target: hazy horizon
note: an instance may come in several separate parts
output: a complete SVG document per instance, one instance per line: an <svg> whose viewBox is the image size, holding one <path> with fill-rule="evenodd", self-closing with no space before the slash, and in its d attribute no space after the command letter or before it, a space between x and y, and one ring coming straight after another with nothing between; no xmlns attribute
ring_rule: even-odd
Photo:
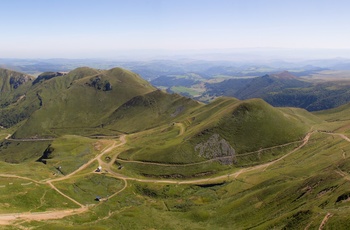
<svg viewBox="0 0 350 230"><path fill-rule="evenodd" d="M275 61L300 62L313 60L350 59L350 49L290 49L268 48L249 48L247 49L222 49L200 50L180 50L176 51L162 50L128 50L110 51L96 55L70 56L50 56L42 55L44 56L22 57L15 56L11 57L0 57L0 59L11 59L42 60L58 59L77 60L94 60L92 59L101 60L128 61L143 61L166 60L192 60L213 61L244 62L266 62Z"/></svg>
<svg viewBox="0 0 350 230"><path fill-rule="evenodd" d="M206 0L133 0L129 1L115 0L103 0L99 1L89 0L54 0L50 1L40 0L27 1L23 0L13 0L0 3L4 10L0 16L0 23L2 30L2 41L0 45L0 58L119 58L166 57L180 55L226 54L247 55L258 58L296 58L300 59L321 58L334 58L339 57L350 58L349 51L350 33L348 29L348 23L350 19L348 12L350 2L343 0L288 0L284 1L274 0L253 0L249 1L231 0L220 0L216 1Z"/></svg>

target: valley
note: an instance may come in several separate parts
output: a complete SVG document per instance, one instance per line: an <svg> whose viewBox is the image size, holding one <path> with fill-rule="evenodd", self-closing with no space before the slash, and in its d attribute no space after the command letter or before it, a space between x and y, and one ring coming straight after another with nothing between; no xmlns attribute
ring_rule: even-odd
<svg viewBox="0 0 350 230"><path fill-rule="evenodd" d="M206 104L175 94L169 94L157 89L132 72L117 68L109 70L99 70L88 68L79 68L64 75L51 77L34 84L31 79L15 87L5 78L3 84L6 89L1 92L3 106L0 112L1 135L0 152L0 224L2 229L107 229L111 227L121 229L208 229L212 228L219 229L344 229L349 221L348 213L350 192L350 134L349 105L344 105L335 109L310 113L304 109L288 107L273 107L261 99L238 100L234 98L222 97Z"/></svg>

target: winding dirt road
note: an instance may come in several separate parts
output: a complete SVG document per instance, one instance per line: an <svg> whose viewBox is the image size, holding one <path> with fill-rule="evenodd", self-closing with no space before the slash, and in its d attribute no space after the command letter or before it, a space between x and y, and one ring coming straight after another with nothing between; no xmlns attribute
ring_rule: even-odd
<svg viewBox="0 0 350 230"><path fill-rule="evenodd" d="M111 172L116 178L140 182L153 183L177 184L205 184L216 183L219 181L224 181L228 179L230 179L237 178L240 174L255 170L263 169L264 171L270 166L282 160L297 151L303 147L308 143L309 139L314 132L309 132L304 138L301 145L296 148L283 156L273 161L263 164L246 168L240 169L239 171L229 174L208 178L199 179L177 180L172 180L150 179L144 179L129 177L118 173L112 172Z"/></svg>
<svg viewBox="0 0 350 230"><path fill-rule="evenodd" d="M30 142L45 141L52 141L55 139L53 138L35 138L19 139L15 139L9 138L13 135L12 134L8 134L5 138L5 140L13 141L22 142Z"/></svg>
<svg viewBox="0 0 350 230"><path fill-rule="evenodd" d="M116 160L122 162L129 163L133 163L147 165L166 166L186 167L187 166L199 165L207 163L225 159L229 159L233 157L231 156L226 156L218 157L211 159L203 161L191 163L182 163L184 164L178 163L172 163L174 164L168 163L150 162L144 161L130 160L126 160L119 158L118 159L118 155L116 155L113 162ZM240 156L245 156L257 153L268 150L284 147L294 144L298 143L303 142L303 140L301 141L296 141L271 147L261 149L257 151L249 152L238 155Z"/></svg>
<svg viewBox="0 0 350 230"><path fill-rule="evenodd" d="M174 124L180 128L180 132L179 132L178 136L182 136L184 133L186 129L184 124L182 123L176 123Z"/></svg>
<svg viewBox="0 0 350 230"><path fill-rule="evenodd" d="M0 225L7 225L12 224L16 221L44 220L65 218L67 216L79 214L88 211L88 207L83 205L69 196L65 194L55 187L52 182L64 180L69 178L91 165L96 159L104 168L109 175L124 181L124 187L110 196L108 198L112 198L126 189L128 185L127 180L150 183L180 184L203 184L216 183L219 181L224 181L228 179L235 179L241 174L255 170L265 170L270 166L284 159L299 150L307 144L312 134L316 132L316 131L307 134L302 141L302 142L298 147L281 157L273 161L263 164L241 169L233 173L209 178L183 180L179 180L145 179L129 177L111 170L111 167L119 154L115 154L109 163L105 163L102 159L103 156L114 149L123 145L126 143L126 136L124 135L120 136L121 143L117 144L115 141L104 149L95 157L83 165L73 172L65 176L59 178L46 180L45 182L41 182L28 178L14 175L0 174L3 177L11 177L23 179L42 184L48 184L53 189L66 198L80 206L80 208L74 209L29 213L30 212L20 213L0 214ZM350 142L349 138L342 134L331 134L340 136L344 139ZM324 218L327 220L330 216Z"/></svg>
<svg viewBox="0 0 350 230"><path fill-rule="evenodd" d="M80 207L82 208L74 209L60 210L56 211L38 212L13 213L7 214L1 214L0 217L0 225L10 225L14 223L16 221L32 221L34 220L39 221L53 219L60 219L65 217L68 216L79 214L87 211L89 209L86 207Z"/></svg>
<svg viewBox="0 0 350 230"><path fill-rule="evenodd" d="M9 213L10 214L0 214L0 225L10 225L17 221L47 220L52 219L59 219L63 218L67 216L79 214L88 211L88 207L80 203L71 197L65 194L52 184L52 182L64 180L69 178L86 168L92 163L96 160L101 161L101 157L108 152L112 151L113 149L122 145L126 143L125 135L120 137L121 144L117 145L115 141L109 146L102 150L100 154L83 165L73 172L63 177L59 178L46 180L45 182L41 182L34 180L30 178L20 176L7 174L0 174L0 177L15 178L27 180L40 184L47 184L53 189L63 196L79 206L81 207L77 209L59 210L55 211L39 212ZM123 179L124 183L124 187L120 190L113 194L110 198L118 194L124 190L127 186L127 181Z"/></svg>

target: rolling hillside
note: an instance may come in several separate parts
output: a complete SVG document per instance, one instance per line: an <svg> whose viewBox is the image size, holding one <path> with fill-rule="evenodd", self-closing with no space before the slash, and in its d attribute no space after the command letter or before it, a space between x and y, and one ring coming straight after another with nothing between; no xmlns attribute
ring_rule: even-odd
<svg viewBox="0 0 350 230"><path fill-rule="evenodd" d="M252 79L229 79L219 83L206 84L207 89L206 93L210 96L226 96L235 97L243 100L251 98L261 98L270 104L277 107L296 107L305 109L309 111L318 111L337 107L347 103L350 101L349 81L343 80L342 81L329 79L321 81L314 81L307 79L302 79L295 76L288 72L285 71L280 73L266 75Z"/></svg>
<svg viewBox="0 0 350 230"><path fill-rule="evenodd" d="M126 102L117 109L108 117L104 119L104 127L117 130L128 133L130 133L152 128L173 122L191 111L193 111L200 106L200 103L188 98L186 98L176 94L168 94L158 90L148 93L148 94L137 96Z"/></svg>
<svg viewBox="0 0 350 230"><path fill-rule="evenodd" d="M0 125L5 127L9 127L21 121L26 118L34 111L38 108L38 105L27 103L23 106L18 106L19 104L23 104L23 101L27 100L26 96L31 87L34 78L26 74L21 73L5 69L0 69L0 104L1 108L0 113Z"/></svg>
<svg viewBox="0 0 350 230"><path fill-rule="evenodd" d="M87 135L91 134L100 134L99 131L90 131L101 125L101 121L124 103L132 98L155 90L156 89L133 73L118 68L105 71L101 71L85 68L81 68L75 70L64 76L53 78L43 82L34 85L33 90L37 92L41 98L41 104L40 109L36 110L28 120L18 129L14 135L17 138L27 138L41 136L50 137L62 134L74 134L78 133Z"/></svg>
<svg viewBox="0 0 350 230"><path fill-rule="evenodd" d="M350 190L349 177L350 170L349 105L332 110L314 113L298 108L276 108L261 99L240 100L221 96L207 105L176 94L169 94L156 89L137 75L124 69L99 70L83 67L65 74L45 73L38 81L30 80L16 88L7 86L9 96L22 87L26 96L1 108L0 120L5 121L10 114L19 114L31 105L36 105L23 118L0 130L0 228L5 229L90 229L274 229L347 229L349 221L348 213ZM296 80L285 74L275 79Z"/></svg>
<svg viewBox="0 0 350 230"><path fill-rule="evenodd" d="M12 138L22 139L53 138L65 135L98 136L115 135L121 133L135 133L136 139L143 138L149 135L147 130L152 133L152 141L157 144L150 146L146 143L136 141L126 152L121 154L122 159L135 159L143 161L177 164L192 163L218 159L222 163L230 165L234 164L247 165L255 164L276 158L279 154L271 152L269 156L263 158L259 157L256 151L301 140L306 133L309 127L299 119L289 115L282 110L272 107L262 100L256 99L242 101L231 98L220 98L207 105L203 104L176 94L168 94L154 88L145 81L135 74L119 68L103 71L87 68L79 68L65 75L45 73L38 80L33 83L21 105L25 106L29 98L36 102L38 107L12 134ZM198 169L195 175L211 170L211 165Z"/></svg>
<svg viewBox="0 0 350 230"><path fill-rule="evenodd" d="M261 77L255 79L246 86L239 90L236 94L238 98L246 99L249 98L262 98L266 97L266 94L273 94L280 91L290 88L305 88L310 86L311 84L300 80L294 76L286 72L283 72L278 74L272 75L265 75Z"/></svg>
<svg viewBox="0 0 350 230"><path fill-rule="evenodd" d="M200 105L188 111L184 110L183 114L173 118L173 122L161 123L152 129L137 133L131 135L127 149L119 155L120 162L131 161L136 162L123 163L126 168L139 174L155 177L177 177L175 178L197 177L201 175L209 175L224 171L231 167L245 166L258 164L272 160L284 154L287 150L295 147L302 139L311 125L304 121L269 105L264 101L256 99L245 101L241 101L231 98L220 98L207 105ZM147 119L143 113L132 113L131 120L138 116L138 120ZM158 163L156 167L144 167L140 162ZM278 147L272 151L271 147ZM125 122L127 118L123 118L125 127Z"/></svg>

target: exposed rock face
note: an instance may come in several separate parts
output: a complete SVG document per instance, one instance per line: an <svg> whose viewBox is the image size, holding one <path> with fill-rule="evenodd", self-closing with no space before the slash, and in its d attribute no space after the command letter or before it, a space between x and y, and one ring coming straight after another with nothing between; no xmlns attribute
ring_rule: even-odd
<svg viewBox="0 0 350 230"><path fill-rule="evenodd" d="M31 77L26 75L21 75L17 76L11 76L10 79L10 85L15 89L19 87L21 85L31 80Z"/></svg>
<svg viewBox="0 0 350 230"><path fill-rule="evenodd" d="M51 145L50 143L48 146L43 153L43 154L37 161L37 162L41 162L45 164L46 164L47 161L45 160L52 158L52 156L49 156L53 153L54 149Z"/></svg>
<svg viewBox="0 0 350 230"><path fill-rule="evenodd" d="M58 72L46 72L41 74L33 81L32 85L33 83L33 85L43 81L48 80L52 78L66 75L66 73Z"/></svg>
<svg viewBox="0 0 350 230"><path fill-rule="evenodd" d="M202 142L196 145L195 150L196 152L199 151L199 155L207 159L217 159L220 163L225 164L232 164L236 162L235 151L229 143L224 139L219 136L219 134L213 134L206 142Z"/></svg>
<svg viewBox="0 0 350 230"><path fill-rule="evenodd" d="M181 113L185 108L184 106L180 106L178 107L177 107L175 111L173 111L175 112L171 114L171 117L175 117Z"/></svg>
<svg viewBox="0 0 350 230"><path fill-rule="evenodd" d="M88 85L95 88L95 89L99 90L108 91L112 90L112 86L110 82L106 80L104 82L100 76L96 76L96 77L90 79L90 82L86 83Z"/></svg>

